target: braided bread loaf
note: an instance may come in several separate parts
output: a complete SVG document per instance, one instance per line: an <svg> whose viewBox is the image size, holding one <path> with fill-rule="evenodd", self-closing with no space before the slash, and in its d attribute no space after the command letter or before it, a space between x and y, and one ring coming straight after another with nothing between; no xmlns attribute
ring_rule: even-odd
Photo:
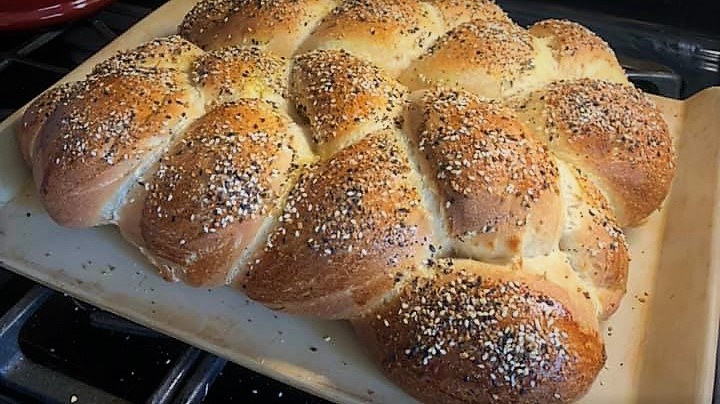
<svg viewBox="0 0 720 404"><path fill-rule="evenodd" d="M668 129L659 110L628 81L607 43L576 23L550 19L522 29L492 2L467 0L221 0L202 1L184 18L177 35L157 39L103 61L85 80L51 89L26 110L19 136L23 155L32 169L41 200L53 219L64 226L85 227L112 223L155 264L163 277L197 286L232 285L270 308L331 319L349 319L385 374L412 395L427 402L566 402L582 397L606 361L598 323L613 314L625 293L629 257L622 227L638 225L662 204L672 182L675 158Z"/></svg>

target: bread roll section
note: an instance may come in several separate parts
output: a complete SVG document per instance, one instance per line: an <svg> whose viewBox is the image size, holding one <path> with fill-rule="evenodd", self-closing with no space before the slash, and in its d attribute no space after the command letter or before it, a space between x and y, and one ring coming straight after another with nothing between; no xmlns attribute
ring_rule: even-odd
<svg viewBox="0 0 720 404"><path fill-rule="evenodd" d="M552 151L562 159L579 169L594 182L608 200L621 226L636 226L661 205L669 190L675 167L675 159L672 142L666 123L657 107L650 102L641 91L631 86L590 79L579 80L555 82L543 89L534 92L517 106L517 113L538 136L544 138Z"/></svg>
<svg viewBox="0 0 720 404"><path fill-rule="evenodd" d="M202 0L188 13L179 27L179 34L206 50L220 49L238 45L245 46L259 46L283 57L291 57L303 41L324 17L337 5L338 1L328 0L271 0L267 1L243 0Z"/></svg>
<svg viewBox="0 0 720 404"><path fill-rule="evenodd" d="M511 112L499 104L487 102L468 92L446 89L423 92L409 110L410 116L406 120L426 176L435 182L440 204L454 248L454 253L462 257L486 260L507 260L524 256L529 257L550 252L558 243L562 216L557 167L553 157L529 134L524 126L512 116Z"/></svg>
<svg viewBox="0 0 720 404"><path fill-rule="evenodd" d="M301 53L314 49L326 49L344 50L360 58L371 62L395 77L415 58L424 52L444 30L443 20L435 8L424 2L416 0L377 0L373 1L345 0L331 12L300 48Z"/></svg>
<svg viewBox="0 0 720 404"><path fill-rule="evenodd" d="M33 108L28 109L23 116L22 126L18 136L19 143L24 160L28 165L32 166L34 162L40 133L46 122L57 108L61 105L65 104L72 98L77 88L79 83L75 82L62 84L47 91L38 97L33 104Z"/></svg>
<svg viewBox="0 0 720 404"><path fill-rule="evenodd" d="M177 35L172 35L167 37L160 38L143 43L135 48L119 52L110 58L96 65L93 70L93 74L102 74L106 72L119 71L125 69L158 70L168 69L186 73L191 71L193 61L205 53L199 47Z"/></svg>
<svg viewBox="0 0 720 404"><path fill-rule="evenodd" d="M508 21L493 19L488 20L481 18L461 24L443 36L424 54L407 68L400 77L400 81L413 90L435 86L440 86L464 89L487 98L497 99L528 88L537 87L551 80L556 73L556 64L548 48L524 29Z"/></svg>
<svg viewBox="0 0 720 404"><path fill-rule="evenodd" d="M629 84L627 78L614 53L605 41L580 24L565 20L550 19L534 23L528 30L531 35L544 41L551 50L555 59L558 63L558 76L565 79L588 78L598 79L625 84Z"/></svg>
<svg viewBox="0 0 720 404"><path fill-rule="evenodd" d="M578 291L554 283L538 275L509 267L456 259L435 261L431 264L438 277L415 279L407 284L397 296L372 313L353 322L362 340L385 374L422 402L435 403L504 402L564 402L583 394L602 365L605 355L593 307Z"/></svg>
<svg viewBox="0 0 720 404"><path fill-rule="evenodd" d="M477 19L488 21L511 22L511 20L501 8L493 2L488 0L430 0L428 2L438 9L443 18L446 28L449 30L461 24Z"/></svg>
<svg viewBox="0 0 720 404"><path fill-rule="evenodd" d="M630 258L622 227L639 225L663 204L673 179L676 157L665 120L647 97L628 82L610 47L582 25L560 20L539 21L528 30L517 25L493 2L460 0L346 1L314 0L204 1L187 14L178 34L148 42L101 63L85 80L48 91L26 110L19 133L22 154L32 169L41 200L57 223L75 228L117 223L126 239L142 250L165 278L200 287L229 285L273 309L319 318L351 320L372 356L388 377L409 393L425 402L568 402L580 398L589 389L606 360L598 325L617 310L625 293Z"/></svg>
<svg viewBox="0 0 720 404"><path fill-rule="evenodd" d="M602 320L609 318L617 309L626 289L629 261L629 253L624 234L617 222L605 199L595 186L577 171L560 162L561 181L565 198L565 217L562 237L558 248L567 254L567 259L580 278L591 285L599 305L597 309Z"/></svg>
<svg viewBox="0 0 720 404"><path fill-rule="evenodd" d="M273 104L262 100L244 99L214 109L193 124L181 141L160 159L158 170L146 182L148 192L142 212L141 229L146 251L167 278L182 280L194 286L215 286L227 283L246 264L238 261L243 252L272 218L278 200L282 198L290 187L298 159L292 147L291 136L303 136L290 119Z"/></svg>
<svg viewBox="0 0 720 404"><path fill-rule="evenodd" d="M151 157L160 152L174 134L174 130L182 126L194 114L193 107L197 98L185 74L172 70L138 70L130 68L96 75L83 83L72 99L59 106L48 119L40 135L34 167L34 174L41 198L52 218L65 226L84 227L112 222L122 191L136 175L136 170L144 166Z"/></svg>
<svg viewBox="0 0 720 404"><path fill-rule="evenodd" d="M345 51L329 50L316 50L301 55L294 60L291 81L291 98L299 115L308 120L316 150L321 156L326 157L371 132L392 126L401 113L407 90L373 64L358 58Z"/></svg>
<svg viewBox="0 0 720 404"><path fill-rule="evenodd" d="M255 46L248 47L233 47L207 52L193 62L192 77L194 85L202 91L206 105L209 108L243 98L253 98L271 100L277 104L284 105L287 92L289 69L289 63L286 59Z"/></svg>
<svg viewBox="0 0 720 404"><path fill-rule="evenodd" d="M291 312L333 318L345 318L357 315L392 291L396 284L405 282L409 270L414 272L421 262L432 255L434 249L429 216L421 202L418 184L396 131L383 130L371 134L327 160L317 164L304 173L290 195L278 223L241 283L249 296L270 306Z"/></svg>

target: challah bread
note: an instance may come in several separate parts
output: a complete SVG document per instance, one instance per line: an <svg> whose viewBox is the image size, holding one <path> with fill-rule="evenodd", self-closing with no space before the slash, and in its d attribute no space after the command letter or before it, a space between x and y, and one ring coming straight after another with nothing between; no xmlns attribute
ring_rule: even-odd
<svg viewBox="0 0 720 404"><path fill-rule="evenodd" d="M355 0L341 2L321 23L300 48L300 53L315 49L342 49L362 59L369 61L395 77L415 58L421 55L435 40L442 33L443 21L436 9L424 2L412 0Z"/></svg>
<svg viewBox="0 0 720 404"><path fill-rule="evenodd" d="M556 282L527 268L534 266L549 274L562 271L568 264L552 255L523 261L522 268L463 260L441 260L432 264L435 277L413 279L396 295L369 315L353 322L360 337L385 374L418 399L430 403L464 403L509 402L515 403L566 402L583 395L604 363L605 353L594 309L590 302L567 281Z"/></svg>
<svg viewBox="0 0 720 404"><path fill-rule="evenodd" d="M291 98L300 115L308 120L317 153L326 157L364 135L392 124L395 118L400 114L406 94L406 89L371 63L355 57L345 51L327 50L316 50L298 56L293 63L291 82Z"/></svg>
<svg viewBox="0 0 720 404"><path fill-rule="evenodd" d="M441 214L445 218L454 253L464 257L487 260L508 259L520 256L529 257L547 253L557 246L560 235L562 210L560 201L557 166L554 160L533 137L529 137L524 126L512 117L511 113L498 104L485 102L478 97L462 91L435 89L424 92L407 108L406 127L426 178L434 178Z"/></svg>
<svg viewBox="0 0 720 404"><path fill-rule="evenodd" d="M558 76L568 80L572 79L587 78L599 79L624 84L628 84L627 78L614 53L607 43L586 28L576 23L565 20L550 19L538 22L529 27L528 32L533 36L540 39L549 46L557 63L558 71Z"/></svg>
<svg viewBox="0 0 720 404"><path fill-rule="evenodd" d="M419 182L408 161L407 153L393 130L382 130L369 135L328 159L308 169L290 194L278 224L271 234L262 252L251 265L245 279L240 279L250 297L273 307L281 307L289 312L316 315L332 318L354 317L391 290L395 283L403 282L408 268L413 269L430 256L433 245L430 221L434 219L423 207L418 189Z"/></svg>
<svg viewBox="0 0 720 404"><path fill-rule="evenodd" d="M100 64L85 80L49 91L27 108L19 134L22 152L32 169L41 200L58 224L81 227L112 223L153 262L163 277L197 286L231 285L272 309L329 319L349 319L385 373L413 396L429 402L567 402L586 393L606 359L598 324L616 311L626 289L629 254L621 226L637 225L659 208L668 192L675 166L673 145L660 111L625 79L613 53L602 40L578 24L550 19L523 30L492 2L461 0L434 1L204 0L185 17L176 35L151 41Z"/></svg>
<svg viewBox="0 0 720 404"><path fill-rule="evenodd" d="M532 93L516 106L518 115L537 136L544 139L552 151L563 160L575 166L596 183L607 199L621 226L636 226L659 206L667 194L673 177L675 161L672 142L669 138L667 125L658 109L647 99L641 91L631 86L588 79L558 81Z"/></svg>
<svg viewBox="0 0 720 404"><path fill-rule="evenodd" d="M179 28L179 33L185 38L203 48L210 50L242 45L260 46L268 49L278 56L289 57L293 55L298 47L326 14L335 8L338 2L331 0L217 0L215 1L201 1L187 14Z"/></svg>
<svg viewBox="0 0 720 404"><path fill-rule="evenodd" d="M209 52L197 58L194 62L192 69L192 79L195 86L200 88L207 108L243 98L256 98L270 100L282 106L286 103L289 69L289 65L286 59L254 46L246 47L231 47Z"/></svg>
<svg viewBox="0 0 720 404"><path fill-rule="evenodd" d="M40 137L40 132L51 115L58 107L65 104L71 99L79 84L78 82L69 82L54 87L39 96L33 103L32 107L27 109L23 117L22 128L18 133L19 143L24 161L32 167L36 156L37 141Z"/></svg>
<svg viewBox="0 0 720 404"><path fill-rule="evenodd" d="M428 3L432 4L441 14L447 30L451 29L458 25L468 22L474 19L481 19L485 21L491 21L512 22L503 10L493 2L488 0L429 0Z"/></svg>
<svg viewBox="0 0 720 404"><path fill-rule="evenodd" d="M483 96L495 99L507 96L520 89L526 90L531 87L538 87L551 80L556 71L555 64L549 49L525 30L510 21L498 20L486 20L481 17L460 25L443 36L424 54L402 73L400 81L412 90L437 85L464 89Z"/></svg>

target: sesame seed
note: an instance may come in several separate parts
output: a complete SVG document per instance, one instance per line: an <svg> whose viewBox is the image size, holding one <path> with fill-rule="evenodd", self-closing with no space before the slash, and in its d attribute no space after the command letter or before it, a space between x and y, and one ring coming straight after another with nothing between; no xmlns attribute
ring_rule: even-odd
<svg viewBox="0 0 720 404"><path fill-rule="evenodd" d="M320 256L330 258L337 255L351 255L361 258L367 257L380 244L402 248L407 253L383 258L389 266L400 266L405 255L413 256L409 249L414 247L418 226L408 221L412 214L421 205L418 190L408 185L411 168L394 134L388 131L378 131L326 160L312 166L300 176L297 184L288 196L279 219L282 226L274 230L265 246L267 251L273 248L297 250L297 242ZM293 234L293 238L284 237L284 233ZM315 190L313 195L307 190Z"/></svg>
<svg viewBox="0 0 720 404"><path fill-rule="evenodd" d="M584 169L594 176L604 178L617 187L620 199L637 199L640 194L645 202L638 209L655 208L665 196L671 180L675 165L675 156L668 128L661 112L643 92L635 87L598 80L579 79L571 81L558 81L531 95L532 102L519 109L519 116L529 122L534 122L531 126L539 128L538 133L548 139L550 148L555 149L562 143L565 155L569 153L588 162ZM625 170L629 167L645 180L641 182L629 184L618 178L607 178L608 173ZM620 215L624 211L615 210L621 225L627 219Z"/></svg>
<svg viewBox="0 0 720 404"><path fill-rule="evenodd" d="M296 104L299 111L309 119L314 143L321 145L351 134L357 128L370 121L384 121L391 123L400 112L404 92L399 84L387 76L375 65L355 57L343 50L316 50L298 56L291 73L291 82L295 84L291 91L291 98ZM363 99L362 104L356 99Z"/></svg>
<svg viewBox="0 0 720 404"><path fill-rule="evenodd" d="M161 220L183 220L187 217L197 230L205 234L213 234L236 223L265 214L270 201L276 200L277 195L269 189L270 173L275 170L274 163L282 153L290 153L286 120L274 105L260 100L246 99L235 103L229 103L217 108L194 123L180 143L162 159L150 185L146 207L156 210ZM286 177L292 168L291 164L277 174ZM179 242L183 246L186 241L183 237Z"/></svg>
<svg viewBox="0 0 720 404"><path fill-rule="evenodd" d="M437 40L426 54L419 61L432 61L435 57L440 60L453 59L462 70L451 72L464 75L467 69L481 68L494 75L501 76L500 83L502 89L510 89L520 76L534 68L533 59L535 52L532 38L525 29L507 20L498 19L492 20L476 19L459 25ZM447 85L457 83L452 81L444 83L444 79L440 81ZM432 75L433 72L420 72Z"/></svg>
<svg viewBox="0 0 720 404"><path fill-rule="evenodd" d="M226 102L238 100L242 97L251 98L258 96L268 97L272 94L279 98L287 93L286 60L254 46L235 46L208 52L193 63L192 78L193 82L204 88L207 94L206 98L210 105L217 105Z"/></svg>
<svg viewBox="0 0 720 404"><path fill-rule="evenodd" d="M507 225L525 227L531 208L544 198L553 198L559 191L558 170L554 161L540 143L529 137L523 125L510 123L511 112L497 104L465 92L446 89L436 89L426 92L420 102L425 123L419 136L420 143L424 145L423 157L433 169L450 218L457 212L464 215L465 204L450 202L456 199L467 200L471 203L482 201L504 207L500 209L488 209L477 213L473 220L451 221L451 236L463 243L477 244L476 238L495 232Z"/></svg>
<svg viewBox="0 0 720 404"><path fill-rule="evenodd" d="M408 335L412 336L411 345L403 349L405 356L423 366L427 366L437 357L457 352L460 359L470 361L480 369L487 369L496 387L504 386L521 391L539 381L537 373L530 371L543 366L549 359L560 366L565 366L565 361L560 359L568 357L565 341L570 337L566 332L551 325L549 320L566 318L569 314L550 298L519 282L501 282L450 270L453 276L451 281L440 283L416 280L400 294L400 302L393 311L394 315L411 330ZM447 269L449 259L435 263ZM509 313L516 313L513 321L508 321Z"/></svg>
<svg viewBox="0 0 720 404"><path fill-rule="evenodd" d="M565 57L571 57L582 51L590 54L605 53L612 53L612 51L606 42L583 26L574 22L564 20L552 19L538 22L529 28L532 34L541 38L546 38L550 39L550 47L555 57L561 60Z"/></svg>

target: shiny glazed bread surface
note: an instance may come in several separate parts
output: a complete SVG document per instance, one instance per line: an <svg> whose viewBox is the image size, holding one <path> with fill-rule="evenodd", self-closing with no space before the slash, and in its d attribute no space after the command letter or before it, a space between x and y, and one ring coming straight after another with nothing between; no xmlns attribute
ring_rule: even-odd
<svg viewBox="0 0 720 404"><path fill-rule="evenodd" d="M41 200L55 222L76 228L116 223L127 240L142 250L164 278L199 286L231 285L272 309L323 318L350 320L381 370L408 393L425 402L568 402L584 396L606 360L599 324L617 310L626 289L629 254L622 227L638 225L663 204L674 174L675 156L667 126L656 106L629 83L608 44L585 28L568 21L546 20L526 29L515 24L497 5L486 1L454 0L346 0L203 0L184 18L178 34L148 42L101 62L85 80L48 91L27 109L18 135L24 159L30 164Z"/></svg>

